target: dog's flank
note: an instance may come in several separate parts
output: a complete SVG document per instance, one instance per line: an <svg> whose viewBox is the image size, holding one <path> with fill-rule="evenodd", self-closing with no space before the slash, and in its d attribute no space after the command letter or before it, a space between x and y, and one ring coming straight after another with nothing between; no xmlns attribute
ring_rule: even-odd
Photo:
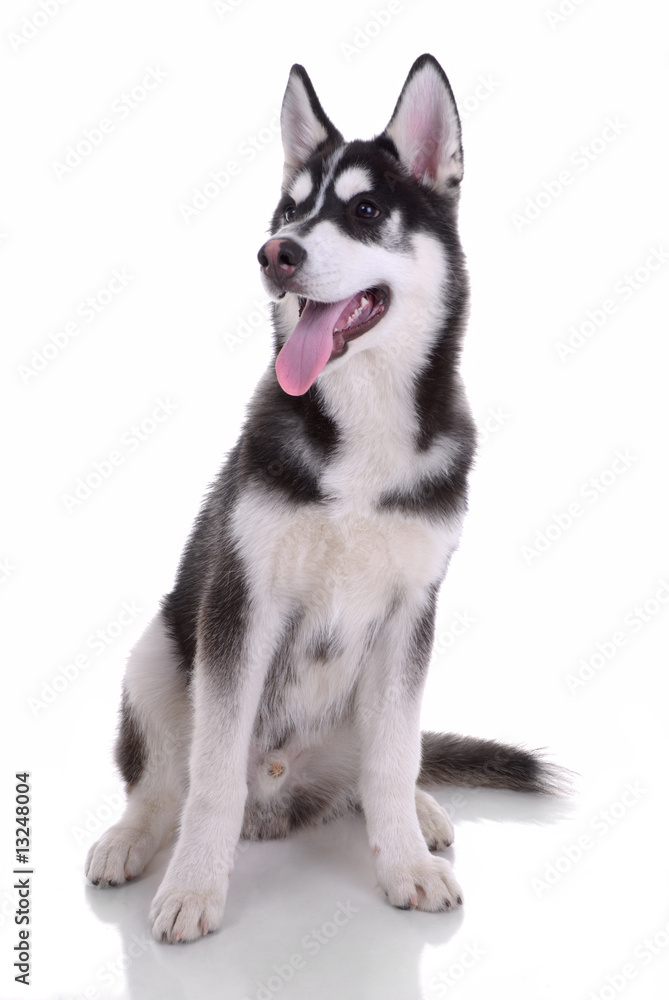
<svg viewBox="0 0 669 1000"><path fill-rule="evenodd" d="M86 875L97 885L117 884L135 876L178 826L178 840L150 914L156 939L186 942L220 927L237 839L278 837L358 808L364 813L379 882L394 906L435 911L459 906L463 896L447 861L429 853L451 844L454 831L442 807L419 785L474 784L536 792L557 791L558 772L536 754L490 741L419 731L420 704L432 647L438 590L461 534L476 436L458 370L469 288L457 227L457 205L463 166L459 119L449 83L437 61L425 54L413 65L386 130L370 141L347 142L327 118L303 67L292 68L280 116L285 159L281 197L258 257L265 289L273 300L274 353L249 405L246 422L195 523L170 594L129 658L116 756L129 791L125 815L88 853Z"/></svg>

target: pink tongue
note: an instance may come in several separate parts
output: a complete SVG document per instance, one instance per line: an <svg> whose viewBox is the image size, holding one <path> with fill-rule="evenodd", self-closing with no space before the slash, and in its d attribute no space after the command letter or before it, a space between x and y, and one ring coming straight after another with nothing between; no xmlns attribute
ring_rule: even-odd
<svg viewBox="0 0 669 1000"><path fill-rule="evenodd" d="M278 380L283 390L289 395L298 396L305 393L325 366L331 355L333 347L333 331L336 323L344 310L349 304L357 301L357 297L330 304L325 304L308 300L295 329L281 350L276 360L275 368Z"/></svg>

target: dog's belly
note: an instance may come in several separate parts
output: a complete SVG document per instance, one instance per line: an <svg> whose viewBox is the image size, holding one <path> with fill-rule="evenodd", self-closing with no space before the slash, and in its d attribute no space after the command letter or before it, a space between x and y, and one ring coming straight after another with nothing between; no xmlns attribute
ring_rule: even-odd
<svg viewBox="0 0 669 1000"><path fill-rule="evenodd" d="M394 512L355 511L338 504L295 506L268 504L266 497L250 494L240 503L235 520L235 531L253 591L259 601L280 606L288 622L283 640L272 664L258 714L256 737L265 746L272 745L296 728L305 731L328 728L349 710L357 676L373 640L379 637L400 602L421 609L429 587L440 582L459 537L460 523L434 524Z"/></svg>
<svg viewBox="0 0 669 1000"><path fill-rule="evenodd" d="M298 737L300 749L318 744L350 714L356 681L364 653L359 636L342 628L340 623L332 621L325 626L303 609L298 613L269 669L257 714L254 735L254 744L265 750L285 745L286 740Z"/></svg>

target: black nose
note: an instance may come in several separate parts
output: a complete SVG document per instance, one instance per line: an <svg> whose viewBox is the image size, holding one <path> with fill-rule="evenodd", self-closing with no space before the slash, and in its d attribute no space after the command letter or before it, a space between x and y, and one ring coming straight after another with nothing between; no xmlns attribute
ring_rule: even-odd
<svg viewBox="0 0 669 1000"><path fill-rule="evenodd" d="M292 276L297 268L306 258L306 251L302 246L292 239L271 239L263 245L257 254L257 258L265 273L272 273L276 278Z"/></svg>

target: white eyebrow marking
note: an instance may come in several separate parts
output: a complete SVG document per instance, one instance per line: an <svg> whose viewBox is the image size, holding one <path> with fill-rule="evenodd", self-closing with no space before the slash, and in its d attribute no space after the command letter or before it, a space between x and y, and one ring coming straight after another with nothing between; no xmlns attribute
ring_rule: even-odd
<svg viewBox="0 0 669 1000"><path fill-rule="evenodd" d="M336 180L334 190L338 198L345 202L347 202L357 194L370 190L372 186L372 181L369 172L361 167L352 166L344 170Z"/></svg>
<svg viewBox="0 0 669 1000"><path fill-rule="evenodd" d="M311 176L308 171L302 171L296 178L291 186L290 191L291 196L295 202L297 204L306 200L313 190L313 184Z"/></svg>
<svg viewBox="0 0 669 1000"><path fill-rule="evenodd" d="M298 225L309 221L318 216L324 204L326 193L331 182L339 162L345 151L346 146L342 144L331 156L328 161L325 174L321 181L315 203L312 208L304 218L300 219ZM303 174L299 174L293 183L297 183ZM283 226L281 231L282 233L289 227Z"/></svg>

